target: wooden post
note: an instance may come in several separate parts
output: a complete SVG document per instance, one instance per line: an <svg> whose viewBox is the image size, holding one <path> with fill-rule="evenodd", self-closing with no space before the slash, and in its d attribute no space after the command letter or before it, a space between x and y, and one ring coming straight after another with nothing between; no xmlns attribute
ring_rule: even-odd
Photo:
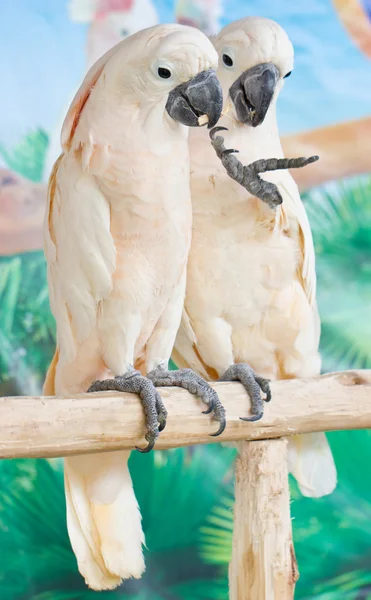
<svg viewBox="0 0 371 600"><path fill-rule="evenodd" d="M290 502L287 465L287 442L284 438L266 441L244 442L240 444L240 453L236 465L235 502L235 512L232 557L229 572L230 600L292 600L294 596L295 583L298 578L298 572L292 540L292 530L290 514Z"/></svg>

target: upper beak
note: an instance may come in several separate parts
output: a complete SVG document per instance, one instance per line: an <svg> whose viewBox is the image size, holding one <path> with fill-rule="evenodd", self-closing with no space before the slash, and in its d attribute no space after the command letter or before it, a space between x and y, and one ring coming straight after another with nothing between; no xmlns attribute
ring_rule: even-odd
<svg viewBox="0 0 371 600"><path fill-rule="evenodd" d="M275 88L279 78L279 72L276 66L272 63L261 63L247 70L234 82L229 91L229 94L234 104L238 119L245 124L249 124L255 127L261 124L264 120L274 94Z"/></svg>
<svg viewBox="0 0 371 600"><path fill-rule="evenodd" d="M200 73L190 80L178 86L170 92L166 105L166 110L173 119L178 121L187 126L199 126L199 116L208 115L208 128L214 127L218 121L222 112L223 102L223 95L221 86L214 70L208 70Z"/></svg>

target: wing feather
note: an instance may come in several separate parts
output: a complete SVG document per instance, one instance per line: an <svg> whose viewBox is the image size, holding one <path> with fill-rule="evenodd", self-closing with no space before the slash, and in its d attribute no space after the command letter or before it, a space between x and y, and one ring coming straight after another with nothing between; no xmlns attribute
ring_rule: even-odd
<svg viewBox="0 0 371 600"><path fill-rule="evenodd" d="M297 186L291 175L287 174L280 182L278 186L284 199L282 207L283 215L287 222L290 234L297 237L298 248L299 252L298 277L305 291L312 308L316 309L316 284L315 255L312 234L308 217Z"/></svg>
<svg viewBox="0 0 371 600"><path fill-rule="evenodd" d="M48 203L44 226L44 248L47 261L51 308L57 323L57 340L59 350L66 354L69 361L74 359L77 344L87 339L96 323L98 303L107 297L112 289L112 276L115 266L116 259L114 242L110 230L110 211L109 204L97 185L93 176L83 171L78 155L67 154L59 158L51 174L48 193Z"/></svg>

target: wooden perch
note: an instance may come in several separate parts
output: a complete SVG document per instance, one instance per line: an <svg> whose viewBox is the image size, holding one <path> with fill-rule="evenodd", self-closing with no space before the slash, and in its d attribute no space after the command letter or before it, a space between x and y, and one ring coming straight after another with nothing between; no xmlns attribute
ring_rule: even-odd
<svg viewBox="0 0 371 600"><path fill-rule="evenodd" d="M242 440L261 440L308 432L347 429L371 428L371 371L354 371L330 374L307 380L291 380L272 383L273 400L265 406L265 415L261 421L254 423L243 422L238 418L249 414L249 398L239 383L214 383L227 412L227 426L224 434L217 438L209 436L219 425L208 416L202 414L203 406L199 400L179 388L162 388L161 392L169 413L167 427L161 434L156 445L158 450L178 446ZM107 451L145 445L143 436L145 429L142 409L138 398L133 395L110 392L105 394L87 394L71 398L43 397L6 397L0 399L0 458L39 457L55 457L90 452Z"/></svg>
<svg viewBox="0 0 371 600"><path fill-rule="evenodd" d="M287 465L287 439L278 439L269 441L245 442L239 444L239 456L236 462L235 503L234 512L234 526L232 550L232 559L229 569L230 600L291 600L294 595L295 582L299 578L292 540L292 529L290 513L290 502Z"/></svg>

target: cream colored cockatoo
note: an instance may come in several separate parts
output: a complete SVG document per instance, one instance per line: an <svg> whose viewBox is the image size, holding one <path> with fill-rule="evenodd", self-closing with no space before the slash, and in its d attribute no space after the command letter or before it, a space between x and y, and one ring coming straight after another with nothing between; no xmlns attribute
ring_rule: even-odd
<svg viewBox="0 0 371 600"><path fill-rule="evenodd" d="M251 395L253 415L247 420L258 420L263 414L260 386L270 396L267 380L255 376L255 370L268 379L283 379L319 375L321 362L318 351L320 330L316 301L316 282L314 249L309 222L296 185L289 172L283 170L267 173L265 181L257 180L254 195L247 193L243 186L251 190L251 168L241 166L258 160L263 171L260 159L283 158L276 118L276 103L279 92L293 67L293 48L284 30L275 22L261 18L249 17L228 25L212 40L219 55L218 76L223 88L225 114L219 123L229 129L222 133L230 150L226 150L217 127L211 133L214 150L206 139L194 131L190 137L191 173L191 188L193 211L193 235L188 267L186 296L181 327L177 337L173 358L178 367L188 366L210 380L240 380ZM296 478L304 495L319 496L332 492L336 484L336 469L325 434L320 433L291 438L289 449L289 468ZM303 166L314 159L301 160L283 166ZM269 168L278 169L280 161L274 161ZM231 153L238 149L241 162Z"/></svg>
<svg viewBox="0 0 371 600"><path fill-rule="evenodd" d="M222 110L222 91L216 76L217 54L211 42L198 30L180 25L160 25L140 32L122 42L103 56L89 71L66 116L61 137L63 152L52 171L44 230L51 304L57 325L57 348L43 388L46 395L70 395L85 391L114 390L139 393L144 409L147 426L147 451L152 448L159 433L166 423L166 410L155 386L179 385L199 395L220 422L219 432L225 425L224 410L214 391L201 377L188 371L168 371L167 367L180 321L185 291L186 265L190 245L192 216L189 180L188 126L197 126L199 117L206 114L211 125L216 123ZM141 519L127 465L129 451L66 458L65 481L68 530L80 571L90 587L97 590L114 588L124 579L141 575L144 570ZM148 378L135 369L139 364Z"/></svg>

